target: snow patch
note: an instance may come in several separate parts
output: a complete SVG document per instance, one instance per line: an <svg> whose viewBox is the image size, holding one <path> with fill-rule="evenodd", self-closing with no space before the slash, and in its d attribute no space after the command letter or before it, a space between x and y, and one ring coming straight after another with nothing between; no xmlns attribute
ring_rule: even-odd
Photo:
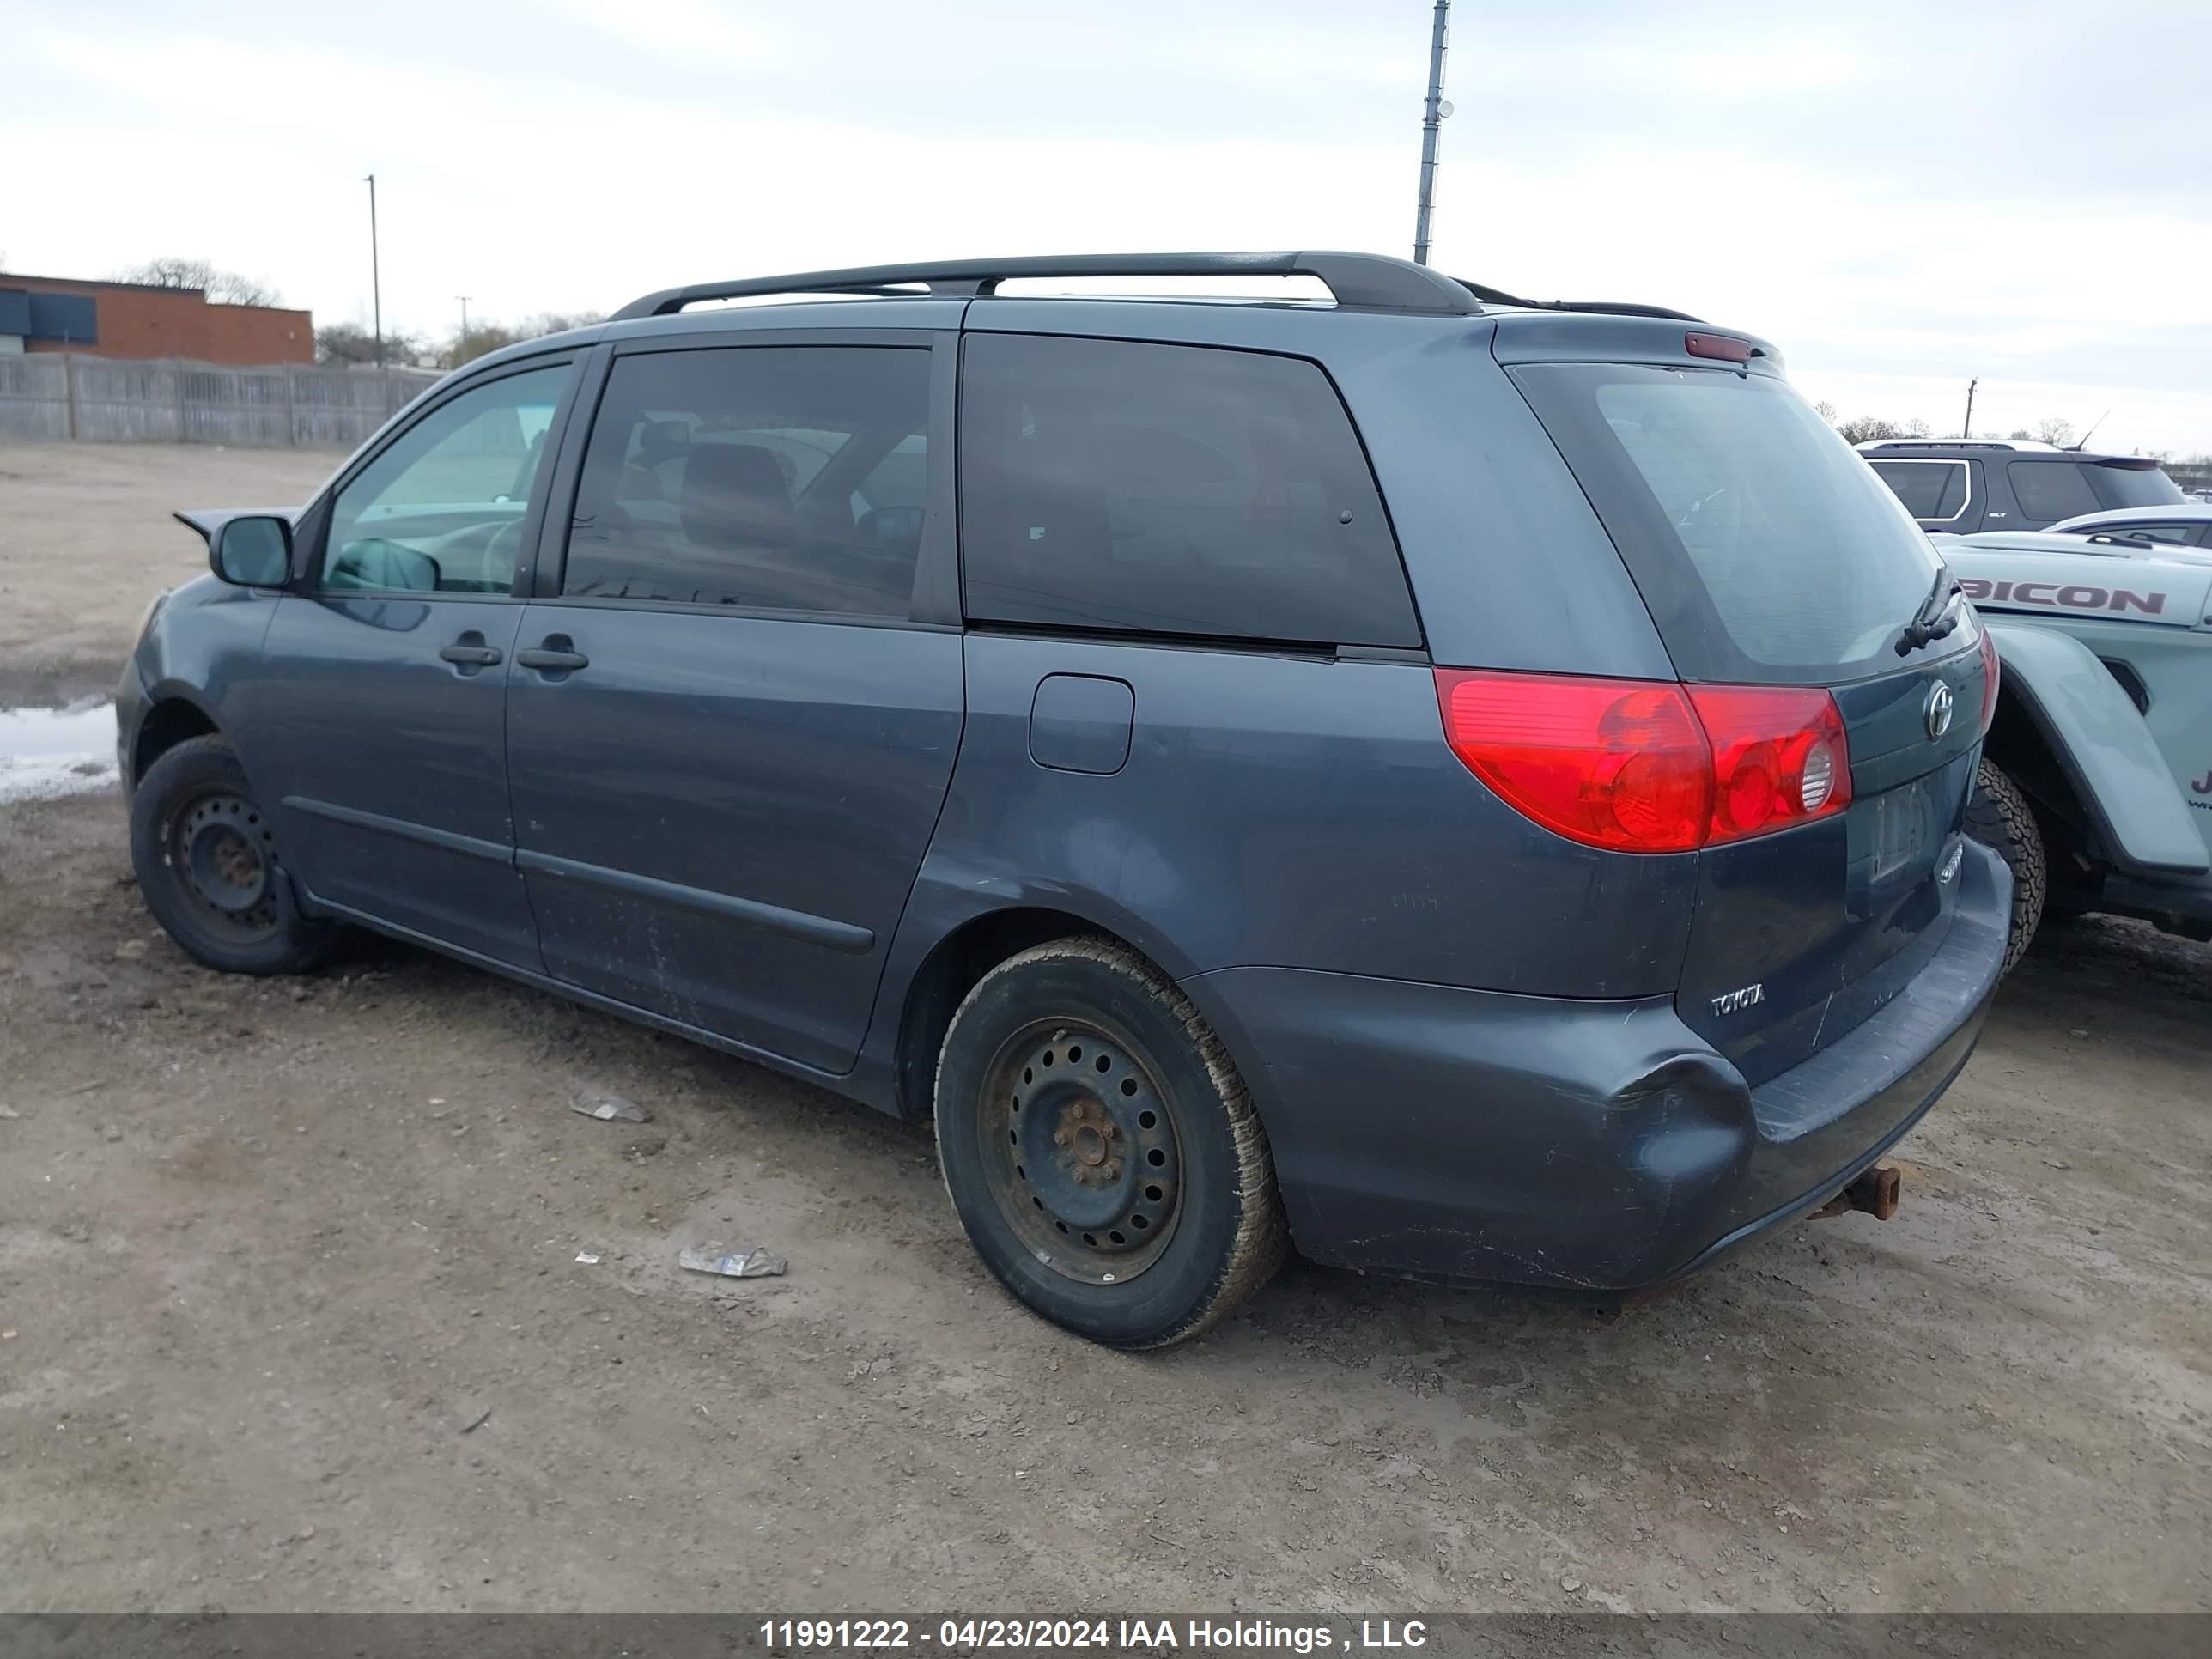
<svg viewBox="0 0 2212 1659"><path fill-rule="evenodd" d="M0 804L52 799L102 789L118 781L115 713L112 702L94 700L59 708L0 708Z"/></svg>

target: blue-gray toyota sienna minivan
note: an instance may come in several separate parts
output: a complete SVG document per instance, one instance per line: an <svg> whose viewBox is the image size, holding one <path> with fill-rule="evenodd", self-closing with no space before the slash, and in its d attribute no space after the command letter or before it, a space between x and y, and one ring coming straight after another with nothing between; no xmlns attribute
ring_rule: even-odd
<svg viewBox="0 0 2212 1659"><path fill-rule="evenodd" d="M781 1068L896 1114L933 1115L946 1185L975 1248L1024 1304L1103 1343L1158 1346L1204 1329L1267 1278L1284 1252L1370 1271L1618 1293L1669 1281L1869 1181L1968 1058L2004 952L2008 878L1960 828L1996 684L1994 652L1926 539L1888 490L1790 387L1768 343L1650 306L1529 301L1370 255L1310 253L1031 259L860 270L706 284L646 296L604 325L510 348L446 379L388 423L298 513L194 513L214 568L151 611L118 702L136 871L153 914L202 963L262 975L309 966L344 923L365 926ZM1316 277L1334 302L1012 296L1013 278Z"/></svg>

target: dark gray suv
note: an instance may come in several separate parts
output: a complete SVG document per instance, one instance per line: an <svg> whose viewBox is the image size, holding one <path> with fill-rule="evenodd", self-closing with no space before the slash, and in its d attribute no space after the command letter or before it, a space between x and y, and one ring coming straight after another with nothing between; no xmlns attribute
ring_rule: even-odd
<svg viewBox="0 0 2212 1659"><path fill-rule="evenodd" d="M1388 258L1310 253L1029 260L851 270L704 285L647 296L603 325L502 351L443 381L392 421L299 514L196 514L215 571L158 605L122 683L120 742L138 878L155 915L203 963L249 974L299 970L348 922L378 929L935 1123L947 1188L976 1249L1023 1303L1102 1342L1149 1346L1202 1330L1267 1276L1285 1249L1364 1270L1615 1293L1677 1279L1856 1184L1956 1076L1975 1042L2005 947L2009 879L1960 829L1996 686L1994 653L1911 519L1788 385L1770 345L1649 307L1528 303ZM1009 296L1011 277L1316 276L1335 303ZM803 294L809 302L688 310L715 301Z"/></svg>
<svg viewBox="0 0 2212 1659"><path fill-rule="evenodd" d="M2025 440L1899 439L1868 441L1856 448L1925 531L1954 534L2040 529L2077 517L2185 503L2181 492L2154 458L2087 453Z"/></svg>

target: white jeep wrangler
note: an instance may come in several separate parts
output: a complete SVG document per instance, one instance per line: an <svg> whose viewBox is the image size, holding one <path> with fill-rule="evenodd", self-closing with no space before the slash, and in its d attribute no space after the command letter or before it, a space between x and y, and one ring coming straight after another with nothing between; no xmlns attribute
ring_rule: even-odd
<svg viewBox="0 0 2212 1659"><path fill-rule="evenodd" d="M2000 699L1967 819L1968 831L1999 852L2015 874L2014 932L2007 968L2024 951L2045 911L2128 915L2196 939L2212 939L2212 550L2154 547L2109 536L2001 532L1931 538L1990 629L2003 666Z"/></svg>

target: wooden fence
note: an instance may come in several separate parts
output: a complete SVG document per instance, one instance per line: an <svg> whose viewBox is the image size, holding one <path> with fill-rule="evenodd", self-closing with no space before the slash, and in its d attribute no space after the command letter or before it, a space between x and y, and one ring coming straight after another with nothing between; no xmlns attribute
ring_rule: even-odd
<svg viewBox="0 0 2212 1659"><path fill-rule="evenodd" d="M435 372L404 368L354 370L295 366L234 368L179 360L132 361L66 352L0 356L0 440L196 442L252 447L309 447L351 449L369 436L392 414L441 377Z"/></svg>

